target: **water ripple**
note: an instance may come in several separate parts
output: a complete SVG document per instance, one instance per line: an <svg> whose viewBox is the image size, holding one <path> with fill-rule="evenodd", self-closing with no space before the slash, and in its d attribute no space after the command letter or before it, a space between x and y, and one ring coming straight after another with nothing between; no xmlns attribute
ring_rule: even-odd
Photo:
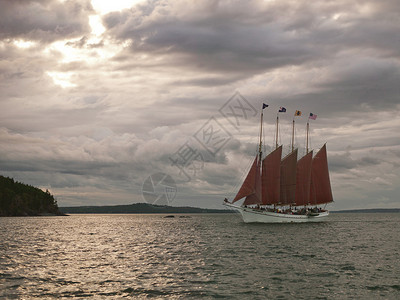
<svg viewBox="0 0 400 300"><path fill-rule="evenodd" d="M281 299L314 299L373 298L400 299L400 267L399 258L400 230L397 225L400 220L400 214L344 214L332 216L329 222L318 224L256 224L252 225L244 224L236 215L194 215L189 218L164 218L158 215L74 215L69 217L35 218L0 218L1 235L0 254L0 298L109 298L178 298Z"/></svg>

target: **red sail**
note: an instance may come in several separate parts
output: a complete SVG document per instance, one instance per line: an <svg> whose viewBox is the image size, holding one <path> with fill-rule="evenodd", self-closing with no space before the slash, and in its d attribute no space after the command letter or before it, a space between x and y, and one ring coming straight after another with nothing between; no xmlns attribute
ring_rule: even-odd
<svg viewBox="0 0 400 300"><path fill-rule="evenodd" d="M313 205L322 204L326 203L333 202L332 190L331 189L327 158L326 143L315 156L312 161L311 184L311 188L310 203Z"/></svg>
<svg viewBox="0 0 400 300"><path fill-rule="evenodd" d="M295 203L296 179L296 175L297 153L297 149L296 149L284 158L281 163L280 186L280 205L290 205Z"/></svg>
<svg viewBox="0 0 400 300"><path fill-rule="evenodd" d="M243 205L262 204L261 193L261 182L260 165L259 161L257 158L256 171L255 180L254 193L246 197L245 201L244 201Z"/></svg>
<svg viewBox="0 0 400 300"><path fill-rule="evenodd" d="M312 151L311 151L300 159L297 163L296 180L296 188L295 201L295 205L299 206L302 205L308 205L310 197L311 175L312 155Z"/></svg>
<svg viewBox="0 0 400 300"><path fill-rule="evenodd" d="M245 180L242 185L238 193L232 202L236 202L246 196L246 199L244 203L245 205L252 204L261 204L261 184L260 169L259 165L258 156L257 156L254 161Z"/></svg>
<svg viewBox="0 0 400 300"><path fill-rule="evenodd" d="M262 204L265 205L278 204L280 200L280 166L282 150L282 145L276 149L267 156L264 159L262 163Z"/></svg>

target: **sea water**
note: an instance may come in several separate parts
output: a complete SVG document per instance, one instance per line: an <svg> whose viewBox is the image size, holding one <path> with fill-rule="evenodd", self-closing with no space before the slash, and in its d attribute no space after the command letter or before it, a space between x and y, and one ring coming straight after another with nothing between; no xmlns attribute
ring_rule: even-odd
<svg viewBox="0 0 400 300"><path fill-rule="evenodd" d="M177 215L173 218L167 218L163 215L75 215L64 217L30 217L0 218L0 298L19 299L68 297L101 299L140 298L164 298L291 299L377 299L400 299L400 214L379 213L373 214L331 214L327 222L304 224L245 224L237 214Z"/></svg>

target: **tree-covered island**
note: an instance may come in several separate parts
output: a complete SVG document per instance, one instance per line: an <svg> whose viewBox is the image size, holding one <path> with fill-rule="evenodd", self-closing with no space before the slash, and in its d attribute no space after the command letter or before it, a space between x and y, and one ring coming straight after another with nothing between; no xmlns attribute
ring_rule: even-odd
<svg viewBox="0 0 400 300"><path fill-rule="evenodd" d="M60 212L56 201L53 195L52 196L48 190L45 192L38 188L18 182L17 182L12 178L5 177L0 175L0 216L30 216L53 215L65 215Z"/></svg>

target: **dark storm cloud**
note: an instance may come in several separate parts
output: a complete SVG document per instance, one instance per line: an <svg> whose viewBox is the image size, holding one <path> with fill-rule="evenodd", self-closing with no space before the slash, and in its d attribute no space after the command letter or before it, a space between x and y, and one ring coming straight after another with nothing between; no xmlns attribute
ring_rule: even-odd
<svg viewBox="0 0 400 300"><path fill-rule="evenodd" d="M224 76L214 77L211 76L196 78L185 80L179 80L175 82L171 83L178 86L194 86L209 87L222 86L236 81L241 79L240 75L233 76L225 75Z"/></svg>
<svg viewBox="0 0 400 300"><path fill-rule="evenodd" d="M131 41L130 54L126 52L121 53L120 60L131 60L130 68L157 66L165 68L182 68L204 75L171 82L171 85L183 85L205 87L226 85L264 73L269 78L268 72L291 66L299 66L304 73L308 70L316 70L308 86L314 90L311 94L300 90L291 95L291 99L310 106L321 104L321 110L328 107L330 112L357 107L361 104L366 103L374 107L392 107L398 102L400 74L400 39L393 38L400 29L400 10L398 1L384 1L378 5L373 0L357 4L346 1L302 3L298 5L285 1L263 3L256 1L242 2L206 1L196 6L178 2L171 3L159 1L145 3L128 10L107 14L103 20L109 35L121 41ZM136 59L141 52L149 56L148 60ZM280 95L276 95L277 100L288 102ZM302 78L300 74L299 81L307 80L307 74ZM271 88L265 91L271 93Z"/></svg>
<svg viewBox="0 0 400 300"><path fill-rule="evenodd" d="M320 84L320 88L330 97L323 100L332 101L337 105L341 104L348 106L356 106L363 103L367 103L375 107L386 108L398 104L398 96L400 93L400 86L398 83L400 80L400 65L393 59L358 58L354 57L352 61L348 61L346 65L340 65L331 69L331 77L325 82Z"/></svg>
<svg viewBox="0 0 400 300"><path fill-rule="evenodd" d="M377 158L377 157L366 156L358 159L352 159L350 152L347 152L343 154L330 155L329 160L329 164L331 171L338 172L346 172L349 170L358 168L369 167L377 166L383 163L384 161L382 157Z"/></svg>
<svg viewBox="0 0 400 300"><path fill-rule="evenodd" d="M205 71L224 72L241 72L242 76L285 65L294 65L299 64L311 58L314 52L306 45L299 43L298 37L291 37L292 33L286 32L280 27L271 23L272 19L267 15L263 21L260 16L252 16L240 13L235 7L235 12L225 13L223 7L213 11L214 5L210 3L205 17L199 19L196 10L189 11L188 15L182 16L173 15L175 7L167 8L160 13L161 7L139 6L140 12L134 10L110 14L103 19L110 32L118 39L131 40L131 51L135 53L139 52L150 53L163 56L167 55L172 65L176 65ZM249 3L248 10L256 8ZM152 11L147 14L143 14L146 11ZM260 21L256 23L254 17ZM185 6L180 8L185 10Z"/></svg>
<svg viewBox="0 0 400 300"><path fill-rule="evenodd" d="M398 31L400 25L392 22L399 18L398 5L394 2L386 2L386 6L393 9L384 17L382 9L373 2L367 2L359 6L347 2L327 3L323 1L311 4L297 5L283 1L279 4L261 5L251 0L244 8L241 2L232 3L208 1L194 8L181 3L163 5L159 2L149 2L131 9L105 16L104 21L110 33L120 40L132 40L131 52L143 52L171 56L176 55L187 67L220 72L237 71L248 73L256 73L266 70L287 65L298 65L321 59L334 58L340 51L354 49L358 51L375 50L380 56L399 55L400 41L392 38ZM362 10L372 11L363 15ZM175 64L179 62L174 60L170 63ZM179 10L186 11L184 15Z"/></svg>
<svg viewBox="0 0 400 300"><path fill-rule="evenodd" d="M93 11L91 6L90 1L67 1L63 2L52 0L26 0L28 1L1 0L0 5L0 39L12 38L19 38L27 40L34 40L48 42L81 35L89 30L88 21L88 12Z"/></svg>
<svg viewBox="0 0 400 300"><path fill-rule="evenodd" d="M350 115L357 111L394 109L399 102L400 88L400 65L397 65L393 60L375 61L368 59L361 62L354 62L357 58L349 59L346 66L340 66L338 70L335 70L335 66L331 66L330 70L325 72L330 73L329 79L314 85L316 90L311 93L302 93L300 90L297 95L293 95L290 99L286 98L280 99L279 95L277 98L282 104L291 105L295 103L301 103L302 107L308 107L316 112L323 112L325 117L337 117L339 112Z"/></svg>

